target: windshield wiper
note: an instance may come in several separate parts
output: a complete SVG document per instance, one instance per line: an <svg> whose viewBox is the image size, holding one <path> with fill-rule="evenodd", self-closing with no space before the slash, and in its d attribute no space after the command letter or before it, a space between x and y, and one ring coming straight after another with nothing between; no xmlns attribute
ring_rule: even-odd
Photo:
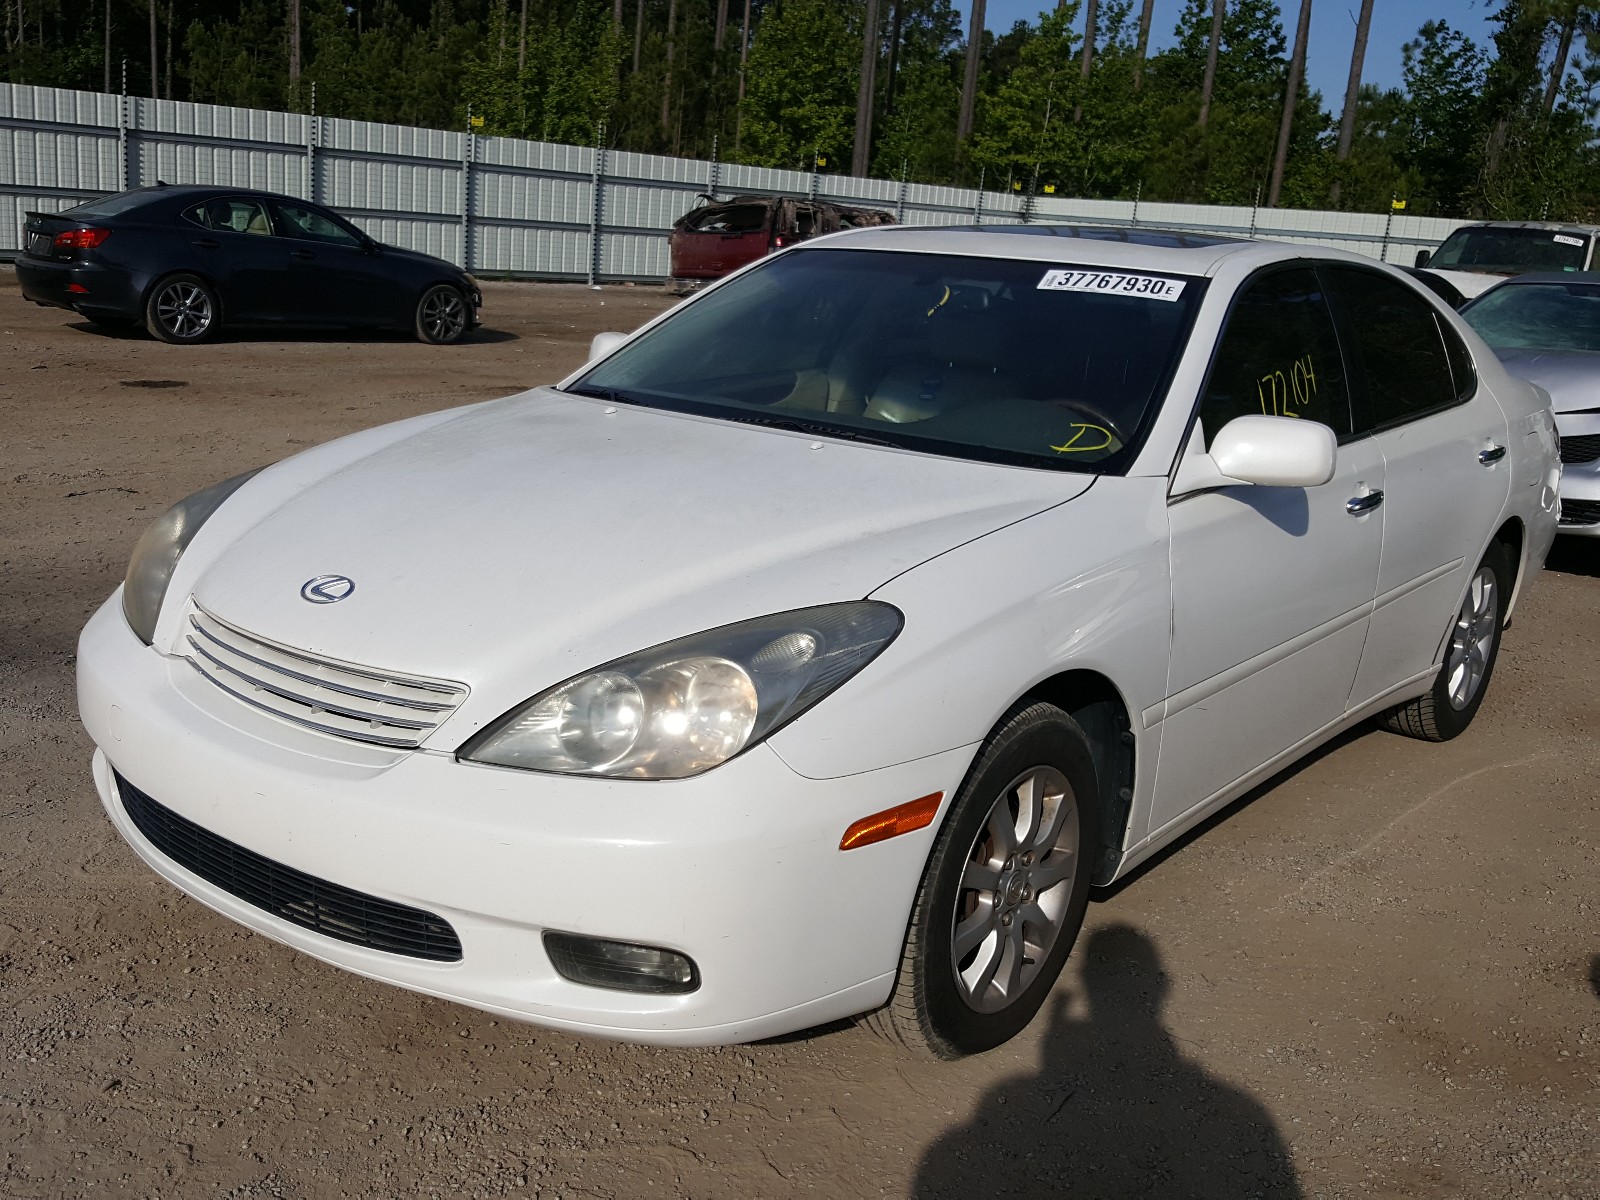
<svg viewBox="0 0 1600 1200"><path fill-rule="evenodd" d="M812 435L887 447L903 448L899 442L870 432L792 417L741 412L737 414L722 412L713 415L723 419Z"/></svg>
<svg viewBox="0 0 1600 1200"><path fill-rule="evenodd" d="M633 405L644 405L643 400L614 388L600 387L589 385L579 385L565 390L569 394L598 399L614 403L623 403Z"/></svg>

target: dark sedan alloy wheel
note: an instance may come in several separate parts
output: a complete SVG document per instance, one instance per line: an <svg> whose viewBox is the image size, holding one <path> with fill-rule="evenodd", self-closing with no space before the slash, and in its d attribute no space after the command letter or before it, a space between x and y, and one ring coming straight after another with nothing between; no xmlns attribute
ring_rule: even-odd
<svg viewBox="0 0 1600 1200"><path fill-rule="evenodd" d="M416 324L418 337L423 341L434 344L449 344L458 341L466 332L470 320L466 302L459 290L449 285L436 285L426 292L419 303Z"/></svg>
<svg viewBox="0 0 1600 1200"><path fill-rule="evenodd" d="M181 344L203 341L212 333L217 317L216 297L203 281L194 276L178 275L163 281L152 291L146 306L146 323L152 335L164 341Z"/></svg>

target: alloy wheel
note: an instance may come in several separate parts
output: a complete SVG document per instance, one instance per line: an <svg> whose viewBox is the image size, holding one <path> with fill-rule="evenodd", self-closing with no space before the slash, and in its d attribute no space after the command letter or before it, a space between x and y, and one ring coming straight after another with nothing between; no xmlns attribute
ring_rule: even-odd
<svg viewBox="0 0 1600 1200"><path fill-rule="evenodd" d="M442 343L455 341L464 332L467 320L465 305L460 295L453 288L441 287L431 292L424 300L421 317L424 328L431 340Z"/></svg>
<svg viewBox="0 0 1600 1200"><path fill-rule="evenodd" d="M1446 686L1451 707L1461 711L1471 702L1483 684L1498 634L1498 605L1497 584L1494 572L1486 566L1481 566L1468 589L1452 631L1446 662Z"/></svg>
<svg viewBox="0 0 1600 1200"><path fill-rule="evenodd" d="M958 890L950 957L959 996L971 1009L994 1014L1015 1002L1034 980L1061 933L1080 863L1076 798L1063 772L1041 765L1024 772L1001 791L971 846Z"/></svg>
<svg viewBox="0 0 1600 1200"><path fill-rule="evenodd" d="M179 340L193 340L203 336L212 324L214 314L211 299L200 285L185 281L177 281L164 286L156 300L155 310L162 327Z"/></svg>

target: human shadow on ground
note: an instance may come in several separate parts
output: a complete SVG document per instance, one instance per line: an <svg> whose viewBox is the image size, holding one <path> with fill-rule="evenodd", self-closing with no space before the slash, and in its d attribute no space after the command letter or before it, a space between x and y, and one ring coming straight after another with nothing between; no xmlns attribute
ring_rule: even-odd
<svg viewBox="0 0 1600 1200"><path fill-rule="evenodd" d="M1087 939L1080 962L1088 1014L1081 1020L1068 1016L1070 995L1059 989L1050 1004L1039 1073L998 1085L981 1098L970 1121L940 1138L923 1158L911 1195L920 1198L990 1196L1059 1197L1069 1200L1147 1197L1243 1200L1250 1197L1295 1198L1303 1196L1285 1144L1264 1106L1237 1087L1214 1078L1180 1050L1160 1019L1169 981L1153 942L1135 927L1116 925L1099 929Z"/></svg>

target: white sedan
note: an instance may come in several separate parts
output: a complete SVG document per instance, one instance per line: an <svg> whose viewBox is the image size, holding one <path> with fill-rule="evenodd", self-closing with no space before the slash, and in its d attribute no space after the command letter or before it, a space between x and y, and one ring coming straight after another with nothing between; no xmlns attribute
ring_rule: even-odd
<svg viewBox="0 0 1600 1200"><path fill-rule="evenodd" d="M1548 396L1508 374L1457 316L1398 272L1342 252L1181 234L1036 226L963 230L871 229L819 240L754 265L630 335L601 335L592 362L558 386L367 430L180 501L138 543L125 581L82 634L78 690L103 806L135 851L177 887L244 925L354 972L548 1027L654 1043L713 1044L759 1039L858 1014L891 1038L944 1058L989 1049L1023 1029L1053 985L1077 934L1091 885L1108 884L1297 756L1368 716L1427 739L1450 739L1470 723L1491 680L1501 628L1555 536L1559 466Z"/></svg>

